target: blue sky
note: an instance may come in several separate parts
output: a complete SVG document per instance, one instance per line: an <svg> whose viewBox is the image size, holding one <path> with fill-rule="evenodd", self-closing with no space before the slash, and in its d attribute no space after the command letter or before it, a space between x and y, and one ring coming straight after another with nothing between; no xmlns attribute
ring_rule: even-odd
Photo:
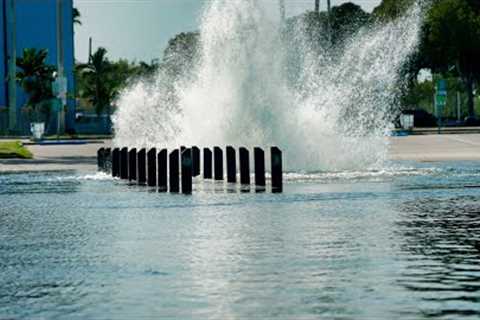
<svg viewBox="0 0 480 320"><path fill-rule="evenodd" d="M176 34L185 31L190 31L198 29L198 20L204 4L207 0L74 0L74 5L80 10L82 17L82 26L76 26L75 37L76 59L80 61L86 61L88 56L88 39L92 36L94 50L99 46L106 47L112 59L125 58L132 60L140 60L149 61L154 58L160 58L169 39ZM315 0L285 0L287 15L295 15L313 8ZM379 4L381 0L349 0L360 5L366 10L370 11ZM332 0L332 6L348 1L342 0ZM326 0L321 0L322 9L326 7ZM274 6L279 0L270 0Z"/></svg>

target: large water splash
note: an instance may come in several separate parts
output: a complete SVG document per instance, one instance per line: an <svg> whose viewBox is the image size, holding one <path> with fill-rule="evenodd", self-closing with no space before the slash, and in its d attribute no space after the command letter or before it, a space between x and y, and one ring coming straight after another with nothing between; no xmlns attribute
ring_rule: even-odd
<svg viewBox="0 0 480 320"><path fill-rule="evenodd" d="M174 79L165 71L161 71L154 81L139 81L124 91L119 100L119 108L114 117L115 145L176 147L180 145L221 146L230 145L247 147L277 145L285 151L287 169L306 171L351 169L381 167L386 159L388 140L386 136L390 128L399 81L399 69L416 47L422 20L421 8L415 5L407 15L388 24L360 29L334 56L308 37L302 22L295 24L291 37L284 37L282 20L265 5L272 1L243 0L212 0L205 8L201 24L199 49L196 62L189 71Z"/></svg>

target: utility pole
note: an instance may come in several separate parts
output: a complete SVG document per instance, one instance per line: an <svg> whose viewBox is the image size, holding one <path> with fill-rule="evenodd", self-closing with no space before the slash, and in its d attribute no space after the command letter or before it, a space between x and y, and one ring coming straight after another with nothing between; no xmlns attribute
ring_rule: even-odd
<svg viewBox="0 0 480 320"><path fill-rule="evenodd" d="M63 0L57 0L56 3L57 17L56 24L57 29L56 35L57 57L57 80L56 78L58 89L58 97L61 101L60 108L57 113L57 138L59 138L59 135L65 133L65 107L67 103L66 99L67 91L66 79L65 75L64 66L64 45L63 41L64 31L64 21L63 8L64 10Z"/></svg>
<svg viewBox="0 0 480 320"><path fill-rule="evenodd" d="M6 40L8 62L7 67L8 71L8 105L9 111L8 124L8 128L11 134L15 134L17 127L16 93L16 29L15 6L15 0L7 0L5 3L5 9L7 24L6 23L7 42Z"/></svg>
<svg viewBox="0 0 480 320"><path fill-rule="evenodd" d="M279 0L280 15L282 23L283 25L285 22L286 18L285 1L286 0Z"/></svg>
<svg viewBox="0 0 480 320"><path fill-rule="evenodd" d="M92 37L89 37L89 44L88 59L88 63L92 62L91 61L92 53Z"/></svg>
<svg viewBox="0 0 480 320"><path fill-rule="evenodd" d="M328 31L327 29L328 34L328 38L331 45L332 42L332 34L331 17L331 0L327 0L327 25Z"/></svg>
<svg viewBox="0 0 480 320"><path fill-rule="evenodd" d="M315 12L318 14L320 11L320 0L315 0Z"/></svg>

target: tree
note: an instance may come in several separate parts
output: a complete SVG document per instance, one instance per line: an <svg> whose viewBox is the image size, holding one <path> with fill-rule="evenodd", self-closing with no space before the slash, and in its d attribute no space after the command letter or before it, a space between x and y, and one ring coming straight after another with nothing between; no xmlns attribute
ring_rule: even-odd
<svg viewBox="0 0 480 320"><path fill-rule="evenodd" d="M331 8L330 21L332 36L332 40L334 44L343 42L347 38L351 36L356 33L359 29L369 23L370 19L370 16L367 12L363 11L361 7L353 3L350 2Z"/></svg>
<svg viewBox="0 0 480 320"><path fill-rule="evenodd" d="M73 18L73 22L75 26L75 24L80 25L82 25L82 23L80 19L81 18L81 14L79 10L77 8L73 8L72 16Z"/></svg>
<svg viewBox="0 0 480 320"><path fill-rule="evenodd" d="M38 50L34 48L26 48L23 52L23 56L17 58L16 65L21 70L17 72L16 77L17 81L28 96L26 106L33 111L35 117L34 121L39 121L42 115L46 117L47 123L50 116L50 99L54 98L52 90L52 82L54 79L55 66L46 63L46 59L48 55L48 51L45 49Z"/></svg>
<svg viewBox="0 0 480 320"><path fill-rule="evenodd" d="M435 72L445 72L455 70L464 83L468 98L467 100L468 114L471 118L475 117L474 104L474 84L480 80L480 7L479 1L467 0L440 0L435 3L428 15L426 23L425 52L429 57L430 67Z"/></svg>
<svg viewBox="0 0 480 320"><path fill-rule="evenodd" d="M372 13L374 17L380 20L385 21L391 21L404 15L407 10L411 7L415 0L383 0L380 5L375 8Z"/></svg>
<svg viewBox="0 0 480 320"><path fill-rule="evenodd" d="M136 67L136 72L137 76L141 77L150 78L154 75L156 74L160 67L160 64L158 59L152 59L150 63L149 63L142 61L139 62L138 67Z"/></svg>
<svg viewBox="0 0 480 320"><path fill-rule="evenodd" d="M90 101L93 105L98 116L105 110L110 116L112 104L118 93L117 87L119 82L114 80L112 76L113 67L107 57L107 49L100 47L90 58L90 62L86 64L80 64L77 68L82 77L84 78L82 92L82 96Z"/></svg>

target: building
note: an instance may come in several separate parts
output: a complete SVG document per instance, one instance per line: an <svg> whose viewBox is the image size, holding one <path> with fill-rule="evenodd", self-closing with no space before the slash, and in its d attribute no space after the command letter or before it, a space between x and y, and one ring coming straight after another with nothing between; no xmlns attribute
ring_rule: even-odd
<svg viewBox="0 0 480 320"><path fill-rule="evenodd" d="M15 81L16 67L16 57L21 56L25 48L48 49L47 63L57 66L58 75L66 80L67 95L66 106L66 112L59 113L61 127L68 131L74 129L75 122L74 51L73 10L73 0L0 0L0 111L0 119L0 133L2 127L8 126L8 130L3 130L12 134L29 134L29 125L28 121L21 111L27 99L25 94ZM52 121L56 123L58 114L54 114Z"/></svg>

